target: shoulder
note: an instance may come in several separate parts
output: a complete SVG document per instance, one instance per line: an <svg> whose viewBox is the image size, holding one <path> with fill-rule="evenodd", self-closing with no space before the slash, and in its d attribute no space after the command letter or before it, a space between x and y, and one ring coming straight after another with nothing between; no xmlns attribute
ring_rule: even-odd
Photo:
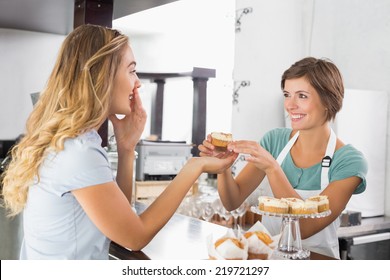
<svg viewBox="0 0 390 280"><path fill-rule="evenodd" d="M46 159L40 169L40 176L52 185L55 185L57 190L61 195L68 191L82 187L105 183L113 180L112 172L106 151L101 146L101 139L96 131L90 131L73 138L65 140L64 149L57 152L53 151L49 153Z"/></svg>
<svg viewBox="0 0 390 280"><path fill-rule="evenodd" d="M276 141L281 140L285 142L289 140L292 130L293 129L287 128L275 128L265 133L261 141Z"/></svg>
<svg viewBox="0 0 390 280"><path fill-rule="evenodd" d="M91 163L91 160L100 158L107 159L107 154L101 146L102 141L100 137L96 131L92 130L80 135L74 138L70 138L65 140L64 145L64 149L56 153L56 157L61 158L65 163L69 160L73 161L75 164L86 162ZM77 159L79 162L74 162Z"/></svg>
<svg viewBox="0 0 390 280"><path fill-rule="evenodd" d="M100 149L102 141L98 133L94 130L91 130L81 134L74 138L69 138L65 140L64 145L64 150L68 150L73 149L81 151L86 150L90 148L96 148Z"/></svg>
<svg viewBox="0 0 390 280"><path fill-rule="evenodd" d="M354 176L361 178L362 182L354 193L360 193L364 191L366 186L366 177L368 170L368 165L367 160L362 152L357 149L349 144L342 147L335 152L331 166L332 174L332 180L338 180L343 179Z"/></svg>
<svg viewBox="0 0 390 280"><path fill-rule="evenodd" d="M341 163L346 162L350 163L352 162L362 164L360 165L365 166L367 165L367 161L363 153L350 144L347 144L342 147L335 152L334 156L334 160Z"/></svg>
<svg viewBox="0 0 390 280"><path fill-rule="evenodd" d="M260 145L265 149L271 153L275 158L289 141L292 130L293 129L287 128L276 128L271 130L264 134L264 135L260 141Z"/></svg>

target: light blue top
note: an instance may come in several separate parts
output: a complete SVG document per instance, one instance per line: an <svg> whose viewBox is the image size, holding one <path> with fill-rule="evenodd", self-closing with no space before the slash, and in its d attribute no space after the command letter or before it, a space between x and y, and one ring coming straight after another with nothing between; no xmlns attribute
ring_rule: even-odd
<svg viewBox="0 0 390 280"><path fill-rule="evenodd" d="M24 219L24 239L22 244L20 258L27 259L108 259L109 241L92 222L71 192L73 190L109 182L114 180L106 152L101 146L101 139L97 132L93 130L72 139L66 139L63 151L56 153L50 152L39 170L40 180L29 188L28 199L23 215Z"/></svg>
<svg viewBox="0 0 390 280"><path fill-rule="evenodd" d="M362 193L366 187L366 177L368 168L366 159L363 154L351 145L348 144L335 151L329 171L328 176L330 182L356 176L362 179L362 181L353 193L355 194ZM281 166L289 181L294 188L301 190L321 190L321 164L320 162L308 168L298 168L294 163L289 152L286 157ZM276 128L266 133L260 141L261 146L265 148L269 152L276 158L289 141L292 130L289 128Z"/></svg>

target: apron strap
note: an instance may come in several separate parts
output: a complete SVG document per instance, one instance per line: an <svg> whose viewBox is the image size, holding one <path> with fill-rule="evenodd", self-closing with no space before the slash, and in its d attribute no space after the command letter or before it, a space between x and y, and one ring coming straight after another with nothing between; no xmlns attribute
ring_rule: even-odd
<svg viewBox="0 0 390 280"><path fill-rule="evenodd" d="M325 189L329 182L328 174L332 159L335 150L337 139L336 135L334 132L332 128L330 128L330 135L327 146L326 151L321 163L322 168L321 169L321 190ZM288 142L281 152L278 156L277 159L278 164L281 165L287 155L296 141L299 135L299 130Z"/></svg>
<svg viewBox="0 0 390 280"><path fill-rule="evenodd" d="M299 130L289 141L278 156L277 159L278 164L281 165L287 155L296 141L299 135Z"/></svg>
<svg viewBox="0 0 390 280"><path fill-rule="evenodd" d="M337 138L332 128L331 129L331 133L329 138L327 147L326 152L323 159L322 158L321 167L322 165L321 172L321 190L325 189L329 183L328 172L329 174L329 169L331 164L335 149L337 140Z"/></svg>

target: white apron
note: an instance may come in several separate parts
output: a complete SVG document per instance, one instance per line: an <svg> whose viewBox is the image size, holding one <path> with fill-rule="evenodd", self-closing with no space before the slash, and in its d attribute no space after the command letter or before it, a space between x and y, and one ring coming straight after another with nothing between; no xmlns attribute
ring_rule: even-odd
<svg viewBox="0 0 390 280"><path fill-rule="evenodd" d="M306 239L302 240L302 248L339 259L339 249L337 231L338 226L339 228L340 222L338 218L325 228L316 234ZM331 128L331 134L329 138L325 155L322 161L321 176L321 190L314 190L310 191L306 190L300 190L296 189L296 192L300 195L302 199L306 199L312 196L318 195L326 188L329 183L328 172L335 149L337 137ZM261 221L272 234L276 234L280 233L281 227L281 222L282 218L263 216ZM289 141L277 158L277 162L281 165L297 139L299 135L299 130ZM263 194L273 196L273 195L268 182L269 189Z"/></svg>

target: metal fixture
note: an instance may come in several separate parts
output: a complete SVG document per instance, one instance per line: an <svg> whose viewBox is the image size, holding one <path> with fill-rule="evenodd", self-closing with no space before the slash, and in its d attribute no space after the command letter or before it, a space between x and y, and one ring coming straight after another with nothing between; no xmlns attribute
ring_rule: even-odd
<svg viewBox="0 0 390 280"><path fill-rule="evenodd" d="M236 10L236 16L235 31L237 32L241 32L241 18L245 15L249 13L252 13L253 9L252 7L246 7L248 8L240 9Z"/></svg>
<svg viewBox="0 0 390 280"><path fill-rule="evenodd" d="M250 82L249 80L245 80L243 81L235 81L235 87L233 95L233 105L237 105L239 101L238 98L239 98L239 94L238 93L241 88L241 87L245 87L250 86ZM238 83L238 87L237 85Z"/></svg>

